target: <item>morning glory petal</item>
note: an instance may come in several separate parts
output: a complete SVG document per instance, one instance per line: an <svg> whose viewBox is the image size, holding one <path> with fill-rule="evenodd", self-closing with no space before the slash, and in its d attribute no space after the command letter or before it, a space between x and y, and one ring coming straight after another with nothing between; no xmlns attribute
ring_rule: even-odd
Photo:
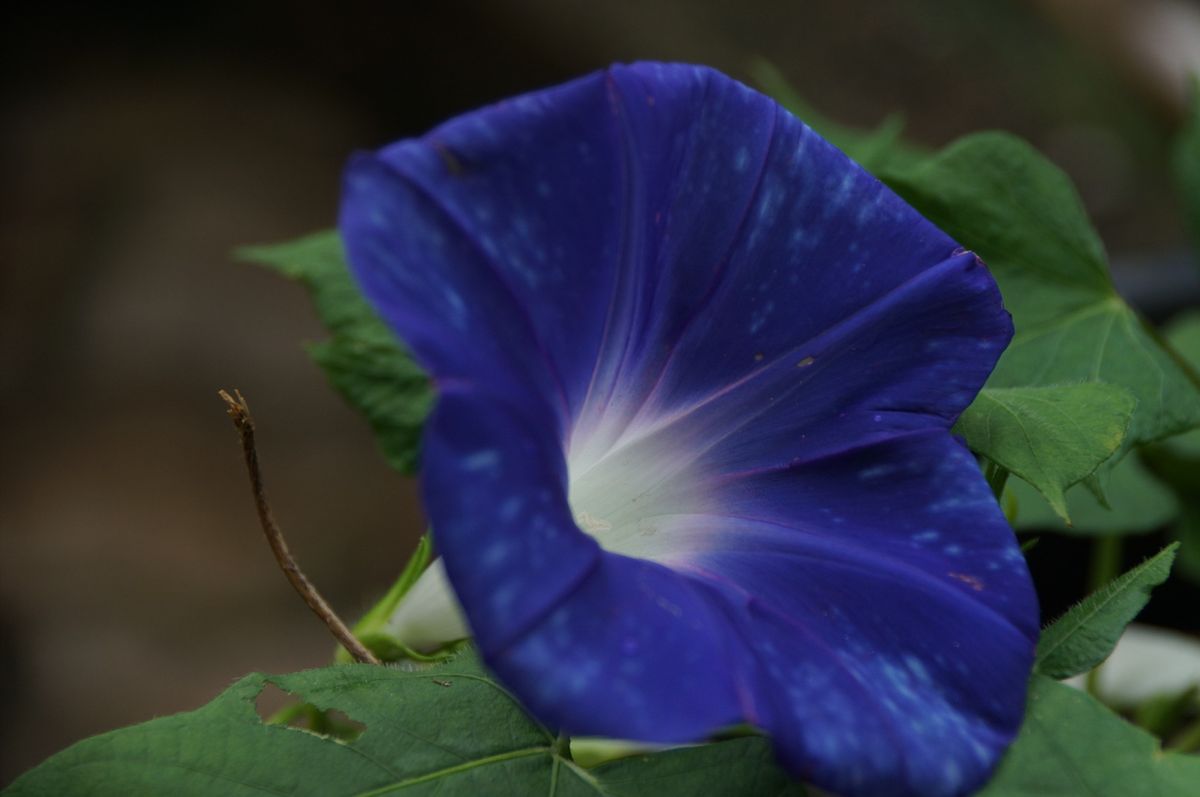
<svg viewBox="0 0 1200 797"><path fill-rule="evenodd" d="M659 513L694 511L708 500L711 477L729 478L819 461L834 452L924 430L944 430L986 378L992 361L979 352L998 349L1012 328L1000 308L995 284L973 254L965 253L939 263L889 291L864 309L748 373L681 408L630 425L602 455L585 462L571 456L572 505L618 530L647 515L647 504ZM683 548L695 548L695 541L683 539Z"/></svg>
<svg viewBox="0 0 1200 797"><path fill-rule="evenodd" d="M736 609L736 623L750 641L756 660L756 721L772 731L781 755L794 769L840 793L945 795L969 792L980 785L991 771L994 755L1019 728L1023 706L1002 696L1022 691L1037 633L1037 610L1023 558L1005 539L1006 523L966 448L944 434L928 431L851 450L789 469L711 484L722 513L694 519L706 541L688 561L675 560L674 568L714 585Z"/></svg>
<svg viewBox="0 0 1200 797"><path fill-rule="evenodd" d="M424 440L422 494L440 553L483 655L500 650L540 621L579 586L595 568L602 552L594 539L577 530L566 497L565 464L550 425L535 422L497 396L468 388L445 387L429 420Z"/></svg>
<svg viewBox="0 0 1200 797"><path fill-rule="evenodd" d="M612 158L619 145L611 95L603 76L592 76L537 94L518 98L452 121L419 140L402 141L371 156L360 156L348 171L341 226L352 261L368 295L387 298L383 313L436 378L487 382L491 390L509 389L524 402L544 405L564 427L583 399L609 316L609 299L622 272L614 264L634 257L626 228L634 225L623 216L627 178Z"/></svg>
<svg viewBox="0 0 1200 797"><path fill-rule="evenodd" d="M1036 601L1021 554L972 457L948 430L982 385L1013 332L994 281L977 259L774 102L709 69L642 63L606 71L459 117L424 136L354 160L347 174L340 224L351 263L368 297L431 373L440 393L424 439L422 492L445 568L485 660L540 718L569 732L663 741L697 740L728 724L749 720L767 729L792 772L843 795L959 795L983 781L1016 733L1037 631ZM415 603L400 608L394 628L410 628L424 646L439 641ZM439 600L436 568L413 594L453 618L453 600Z"/></svg>
<svg viewBox="0 0 1200 797"><path fill-rule="evenodd" d="M576 592L560 602L537 629L489 658L499 677L512 686L536 715L568 733L670 743L696 741L696 728L720 729L745 721L746 704L732 675L746 654L721 604L698 581L657 563L605 552L596 569Z"/></svg>
<svg viewBox="0 0 1200 797"><path fill-rule="evenodd" d="M712 602L707 587L663 565L604 552L576 527L558 479L564 465L557 440L491 395L457 390L444 392L426 430L426 473L423 482L424 498L449 575L468 614L480 650L489 663L543 721L571 732L668 742L694 741L698 728L711 729L740 722L742 714L724 660L740 652L721 609ZM423 592L425 578L414 589ZM417 635L405 641L425 642Z"/></svg>

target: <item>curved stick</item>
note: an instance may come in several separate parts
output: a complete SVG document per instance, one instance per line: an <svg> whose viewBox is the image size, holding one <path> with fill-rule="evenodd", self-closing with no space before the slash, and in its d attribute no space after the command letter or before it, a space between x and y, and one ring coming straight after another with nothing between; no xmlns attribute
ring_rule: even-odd
<svg viewBox="0 0 1200 797"><path fill-rule="evenodd" d="M278 565L296 591L342 646L360 663L380 664L380 660L355 637L300 569L289 549L266 498L254 437L255 429L247 402L240 392L235 390L233 396L223 389L218 393L227 405L227 411L238 431L260 524Z"/></svg>

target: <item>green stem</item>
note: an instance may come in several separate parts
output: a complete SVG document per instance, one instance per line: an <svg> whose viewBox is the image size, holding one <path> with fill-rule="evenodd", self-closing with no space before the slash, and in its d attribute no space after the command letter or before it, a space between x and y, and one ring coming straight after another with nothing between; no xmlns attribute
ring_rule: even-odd
<svg viewBox="0 0 1200 797"><path fill-rule="evenodd" d="M432 557L432 545L429 534L425 533L419 540L416 548L398 579L379 602L356 624L354 630L357 634L371 631L384 624L394 611L400 601L416 582L427 567Z"/></svg>
<svg viewBox="0 0 1200 797"><path fill-rule="evenodd" d="M1119 576L1123 554L1123 542L1120 536L1109 535L1096 538L1093 547L1088 579L1088 593L1094 592L1103 587ZM1100 665L1088 672L1086 679L1086 689L1089 694L1099 699L1099 675Z"/></svg>
<svg viewBox="0 0 1200 797"><path fill-rule="evenodd" d="M1172 740L1170 747L1184 753L1188 753L1200 751L1200 719L1185 728Z"/></svg>
<svg viewBox="0 0 1200 797"><path fill-rule="evenodd" d="M1123 554L1123 545L1121 536L1111 535L1096 538L1093 547L1089 573L1088 588L1089 592L1093 592L1105 586L1120 575L1120 570Z"/></svg>
<svg viewBox="0 0 1200 797"><path fill-rule="evenodd" d="M381 600L376 603L354 626L351 630L355 637L360 640L371 639L376 642L387 635L381 633L390 617L404 596L413 586L427 567L432 557L432 543L428 531L420 539L414 552L400 575ZM348 663L351 659L344 647L339 646L335 652L335 663ZM366 644L367 649L372 649L371 644ZM378 656L377 651L371 650Z"/></svg>
<svg viewBox="0 0 1200 797"><path fill-rule="evenodd" d="M985 471L985 477L997 501L1000 501L1009 475L1008 469L994 462L988 461Z"/></svg>
<svg viewBox="0 0 1200 797"><path fill-rule="evenodd" d="M407 660L425 663L438 663L453 657L462 648L462 640L448 643L433 653L422 653L411 648L384 632L372 632L360 635L363 644L383 661L388 662Z"/></svg>

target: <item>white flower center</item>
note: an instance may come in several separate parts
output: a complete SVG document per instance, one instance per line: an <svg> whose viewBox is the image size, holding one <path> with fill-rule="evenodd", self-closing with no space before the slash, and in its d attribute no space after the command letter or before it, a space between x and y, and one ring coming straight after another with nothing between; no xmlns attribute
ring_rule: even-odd
<svg viewBox="0 0 1200 797"><path fill-rule="evenodd" d="M702 517L712 504L693 466L696 448L669 429L655 429L642 423L606 437L604 426L587 434L575 434L568 459L569 503L576 526L592 537L607 551L668 564L703 548L705 537L714 530L711 520ZM427 651L469 635L469 630L440 559L433 563L399 604L387 624L387 631L410 647Z"/></svg>
<svg viewBox="0 0 1200 797"><path fill-rule="evenodd" d="M576 524L609 551L665 563L697 546L695 517L709 507L692 466L695 453L667 430L655 431L644 426L625 430L616 442L607 446L595 443L596 433L573 439L568 460L569 501Z"/></svg>

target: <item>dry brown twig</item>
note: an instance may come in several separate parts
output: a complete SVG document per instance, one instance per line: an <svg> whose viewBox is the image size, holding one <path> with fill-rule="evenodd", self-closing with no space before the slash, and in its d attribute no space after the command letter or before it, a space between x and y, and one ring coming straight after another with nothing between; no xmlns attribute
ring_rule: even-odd
<svg viewBox="0 0 1200 797"><path fill-rule="evenodd" d="M218 394L227 403L227 410L238 432L261 527L278 565L293 587L341 645L347 650L357 662L379 664L380 660L357 639L300 569L289 549L266 498L255 441L255 427L247 402L237 389L233 394L221 389Z"/></svg>

